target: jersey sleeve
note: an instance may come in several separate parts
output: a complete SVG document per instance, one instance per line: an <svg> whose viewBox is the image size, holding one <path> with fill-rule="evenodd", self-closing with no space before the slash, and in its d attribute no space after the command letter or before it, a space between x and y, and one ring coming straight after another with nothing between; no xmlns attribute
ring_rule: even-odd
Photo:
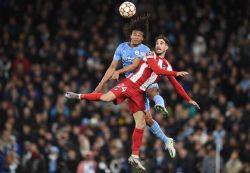
<svg viewBox="0 0 250 173"><path fill-rule="evenodd" d="M174 87L178 94L182 96L186 101L190 101L191 99L189 95L188 95L184 89L176 79L176 78L172 76L168 76L168 78L171 83Z"/></svg>
<svg viewBox="0 0 250 173"><path fill-rule="evenodd" d="M172 76L176 76L177 72L175 71L163 70L165 69L160 68L156 62L153 58L148 58L147 61L147 63L152 70L154 72L158 75Z"/></svg>
<svg viewBox="0 0 250 173"><path fill-rule="evenodd" d="M114 54L113 59L118 61L121 60L122 56L122 44L120 44L116 49Z"/></svg>

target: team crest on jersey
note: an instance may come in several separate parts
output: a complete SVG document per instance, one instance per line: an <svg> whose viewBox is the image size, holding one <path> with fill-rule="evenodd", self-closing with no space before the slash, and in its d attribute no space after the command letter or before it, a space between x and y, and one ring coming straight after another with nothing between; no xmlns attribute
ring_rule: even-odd
<svg viewBox="0 0 250 173"><path fill-rule="evenodd" d="M164 63L162 66L162 69L167 70L167 67Z"/></svg>
<svg viewBox="0 0 250 173"><path fill-rule="evenodd" d="M139 56L140 54L139 50L135 50L135 53L134 51L135 55Z"/></svg>

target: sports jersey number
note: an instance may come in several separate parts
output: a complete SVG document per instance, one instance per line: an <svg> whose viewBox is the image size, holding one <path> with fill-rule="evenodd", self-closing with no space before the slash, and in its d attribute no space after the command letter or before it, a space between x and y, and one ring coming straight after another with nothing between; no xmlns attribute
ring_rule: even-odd
<svg viewBox="0 0 250 173"><path fill-rule="evenodd" d="M115 87L115 90L117 90L121 88L121 91L124 92L128 89L127 88L124 83L122 83L118 85Z"/></svg>

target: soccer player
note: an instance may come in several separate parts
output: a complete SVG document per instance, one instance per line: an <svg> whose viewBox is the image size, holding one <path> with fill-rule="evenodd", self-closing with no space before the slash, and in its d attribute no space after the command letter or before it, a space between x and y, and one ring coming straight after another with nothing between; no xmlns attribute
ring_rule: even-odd
<svg viewBox="0 0 250 173"><path fill-rule="evenodd" d="M171 66L164 57L166 52L168 48L168 42L166 37L161 36L156 38L156 44L155 49L156 53L151 54L143 58L135 73L131 75L127 78L122 81L108 92L104 94L102 93L94 93L80 94L69 92L66 93L65 97L69 99L82 99L96 101L105 101L107 102L114 101L118 104L122 102L126 99L128 99L128 103L130 110L133 114L135 122L135 127L132 138L132 154L129 158L129 163L135 166L141 170L145 170L139 158L139 152L140 146L142 141L143 131L146 125L144 114L145 107L144 100L144 96L146 89L149 85L154 83L159 80L160 75L164 75L168 77L170 81L181 96L191 104L199 108L199 105L195 101L190 98L182 87L177 81L174 76L183 76L189 74L186 72L179 72L173 71ZM173 140L169 140L168 150L175 153L174 145Z"/></svg>
<svg viewBox="0 0 250 173"><path fill-rule="evenodd" d="M141 60L146 54L150 52L150 49L146 45L142 44L144 38L145 28L145 23L147 19L147 15L134 20L130 24L130 41L128 42L121 43L117 48L114 55L113 60L99 84L96 88L94 92L98 92L102 91L103 86L112 76L112 79L117 80L119 79L119 74L125 73L125 77L127 77L134 72L134 71L138 66ZM152 117L150 111L148 96L145 103L146 109L146 124L150 127L150 131L157 137L163 141L165 149L168 149L168 140L172 140L167 137L163 132L159 125ZM147 94L155 103L155 108L159 111L166 115L168 114L167 110L166 110L163 98L159 94L159 87L157 83L154 83L147 88ZM118 64L121 60L123 68L116 71ZM170 150L169 152L171 157L175 157L175 153Z"/></svg>

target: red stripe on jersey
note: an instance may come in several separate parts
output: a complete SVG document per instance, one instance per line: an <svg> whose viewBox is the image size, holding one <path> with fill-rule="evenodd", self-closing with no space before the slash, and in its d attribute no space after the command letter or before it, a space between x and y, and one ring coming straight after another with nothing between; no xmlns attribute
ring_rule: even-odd
<svg viewBox="0 0 250 173"><path fill-rule="evenodd" d="M156 60L157 64L162 68L163 61L156 56L154 55L149 55L144 58L139 65L139 66L136 72L130 76L128 78L142 90L145 91L147 87L151 84L156 82L157 81L158 81L160 76L153 72L152 70L147 63L147 58L151 58Z"/></svg>

